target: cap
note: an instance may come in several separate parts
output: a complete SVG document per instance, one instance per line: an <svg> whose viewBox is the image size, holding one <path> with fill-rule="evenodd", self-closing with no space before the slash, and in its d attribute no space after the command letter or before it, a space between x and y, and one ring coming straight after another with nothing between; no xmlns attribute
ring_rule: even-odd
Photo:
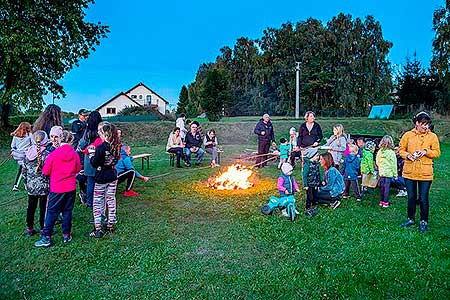
<svg viewBox="0 0 450 300"><path fill-rule="evenodd" d="M367 141L365 145L364 146L365 149L367 150L371 150L372 148L376 148L376 145L374 141Z"/></svg>
<svg viewBox="0 0 450 300"><path fill-rule="evenodd" d="M285 163L282 164L281 169L282 173L286 175L293 170L293 168L290 164L285 162Z"/></svg>
<svg viewBox="0 0 450 300"><path fill-rule="evenodd" d="M88 115L89 113L89 111L85 109L80 109L78 113L78 115Z"/></svg>
<svg viewBox="0 0 450 300"><path fill-rule="evenodd" d="M316 147L312 147L305 149L303 154L304 156L305 157L310 158L310 159L314 157L314 156L318 154L318 148Z"/></svg>

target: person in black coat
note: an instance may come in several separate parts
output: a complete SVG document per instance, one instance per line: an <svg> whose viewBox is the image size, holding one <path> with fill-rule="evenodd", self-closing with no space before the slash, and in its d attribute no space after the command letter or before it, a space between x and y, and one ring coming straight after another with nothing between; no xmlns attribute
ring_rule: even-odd
<svg viewBox="0 0 450 300"><path fill-rule="evenodd" d="M323 138L322 130L319 124L315 120L315 114L311 111L307 111L305 115L305 122L301 124L298 135L297 146L301 148L317 147Z"/></svg>
<svg viewBox="0 0 450 300"><path fill-rule="evenodd" d="M271 122L268 114L264 114L261 120L255 125L254 133L258 135L258 156L256 160L256 167L263 167L267 166L267 155L262 155L269 153L270 145L276 146L274 133L273 126Z"/></svg>

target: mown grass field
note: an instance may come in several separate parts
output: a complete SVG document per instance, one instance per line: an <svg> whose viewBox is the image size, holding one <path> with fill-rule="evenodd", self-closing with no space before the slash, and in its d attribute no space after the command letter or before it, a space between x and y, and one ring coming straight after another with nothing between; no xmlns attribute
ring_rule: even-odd
<svg viewBox="0 0 450 300"><path fill-rule="evenodd" d="M276 181L279 171L274 167L258 171L256 186L248 191L218 192L205 187L209 177L218 173L219 169L176 169L168 167L168 158L163 154L166 138L142 138L142 130L131 136L133 124L124 131L124 137L134 146L133 153L149 152L153 154L149 170L142 170L143 174L151 176L168 173L147 183L137 181L135 190L142 194L136 198L126 198L122 196L124 185L119 186L117 233L98 240L83 237L92 228L86 222L90 217L89 210L77 203L74 210L73 225L73 242L63 246L60 227L54 238L55 245L45 250L32 246L38 237L27 238L24 233L27 202L25 192L13 193L11 189L16 170L15 162L9 161L0 167L0 240L2 244L0 252L0 299L267 299L450 299L450 177L450 146L448 142L441 144L442 155L435 163L436 177L431 189L431 201L429 232L421 235L416 228L400 229L399 224L406 218L406 198L395 198L395 191L391 192L392 207L385 209L372 205L371 197L358 204L353 197L344 201L336 211L321 206L317 217L307 218L302 214L293 223L277 214L268 218L260 213L260 207L267 202L270 195L277 195ZM254 144L225 142L222 165L231 164L245 148L256 149ZM157 134L170 125L153 124L146 127L146 131ZM298 208L302 211L305 196L303 192L296 197ZM296 178L300 183L301 177L297 169ZM4 150L0 162L7 158ZM373 130L366 127L360 133ZM215 126L225 128L224 122ZM135 166L140 171L140 161ZM236 131L232 135L243 135ZM223 131L223 136L231 133Z"/></svg>

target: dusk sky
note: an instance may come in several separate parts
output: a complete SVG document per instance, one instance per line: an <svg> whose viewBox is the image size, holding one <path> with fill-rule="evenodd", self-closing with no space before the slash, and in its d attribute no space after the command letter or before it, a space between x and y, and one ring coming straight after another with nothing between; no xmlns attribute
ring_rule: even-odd
<svg viewBox="0 0 450 300"><path fill-rule="evenodd" d="M341 12L364 19L365 15L372 15L381 23L384 38L395 44L390 52L389 59L395 65L404 64L407 55L412 56L414 51L424 67L428 67L432 52L432 20L434 9L444 5L444 0L390 0L362 1L358 0L290 1L285 0L273 1L192 1L98 0L88 9L88 20L94 22L100 21L110 27L110 36L102 41L96 52L92 53L88 59L81 61L80 66L70 71L60 82L64 87L68 97L55 101L65 111L76 111L80 108L94 109L122 91L126 91L141 81L166 99L172 106L176 105L181 87L193 82L198 67L201 63L214 61L221 47L226 46L233 47L237 38L244 36L253 39L261 37L264 29L271 27L279 28L281 24L290 21L294 23L305 20L310 17L320 20L324 24Z"/></svg>

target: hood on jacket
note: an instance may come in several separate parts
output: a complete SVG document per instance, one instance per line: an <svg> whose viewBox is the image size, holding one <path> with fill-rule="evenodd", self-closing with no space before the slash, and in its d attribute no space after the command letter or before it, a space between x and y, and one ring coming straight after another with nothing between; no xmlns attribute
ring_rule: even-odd
<svg viewBox="0 0 450 300"><path fill-rule="evenodd" d="M26 157L29 161L31 161L37 158L38 155L37 148L38 145L34 139L32 139L32 145L27 149L25 153ZM47 148L47 146L49 142L49 140L46 134L43 140L39 143L40 149L40 153L42 156L42 154Z"/></svg>
<svg viewBox="0 0 450 300"><path fill-rule="evenodd" d="M121 149L120 151L121 157L123 157L124 158L129 156L124 149Z"/></svg>
<svg viewBox="0 0 450 300"><path fill-rule="evenodd" d="M70 144L62 144L60 147L56 148L53 152L60 160L65 161L71 161L75 159L78 159L79 161L79 157L77 153L75 152Z"/></svg>

